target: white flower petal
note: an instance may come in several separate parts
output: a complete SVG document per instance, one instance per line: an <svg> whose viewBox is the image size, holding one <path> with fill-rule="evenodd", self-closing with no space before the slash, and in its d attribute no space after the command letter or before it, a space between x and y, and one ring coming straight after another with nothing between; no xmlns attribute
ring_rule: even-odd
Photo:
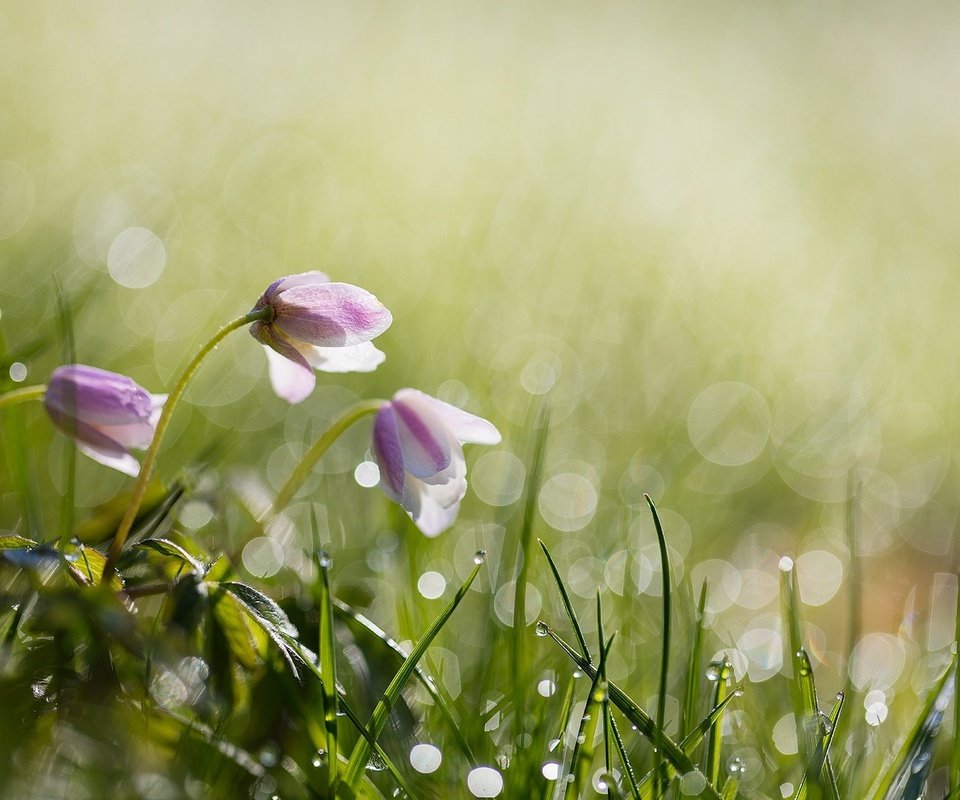
<svg viewBox="0 0 960 800"><path fill-rule="evenodd" d="M328 373L371 372L384 362L386 355L370 342L368 341L353 345L338 347L323 347L304 344L300 349L307 361L316 369Z"/></svg>
<svg viewBox="0 0 960 800"><path fill-rule="evenodd" d="M115 469L135 478L139 474L140 466L136 459L128 453L119 453L115 451L104 451L81 442L77 442L77 449L84 454L101 464Z"/></svg>
<svg viewBox="0 0 960 800"><path fill-rule="evenodd" d="M447 530L454 522L459 511L459 501L448 506L442 504L435 498L434 491L437 487L429 486L408 475L404 493L404 501L403 505L420 531L426 536L432 538Z"/></svg>
<svg viewBox="0 0 960 800"><path fill-rule="evenodd" d="M290 360L264 344L264 349L267 355L269 376L272 388L277 395L292 404L299 403L311 394L316 384L316 378L312 369L303 366Z"/></svg>
<svg viewBox="0 0 960 800"><path fill-rule="evenodd" d="M417 390L408 388L402 389L395 393L394 399L403 402L411 402L415 396L421 402L429 406L460 442L493 445L500 444L501 436L495 425L486 420Z"/></svg>
<svg viewBox="0 0 960 800"><path fill-rule="evenodd" d="M274 291L276 293L297 286L326 283L329 282L329 278L325 273L314 270L284 277L276 285Z"/></svg>

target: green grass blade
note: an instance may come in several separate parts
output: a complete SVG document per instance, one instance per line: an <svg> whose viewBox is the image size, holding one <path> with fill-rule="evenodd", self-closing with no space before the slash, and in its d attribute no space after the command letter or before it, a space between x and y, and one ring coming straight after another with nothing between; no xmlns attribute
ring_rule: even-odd
<svg viewBox="0 0 960 800"><path fill-rule="evenodd" d="M949 797L954 798L960 796L960 697L954 702L954 717L953 744L951 755L949 778ZM955 639L954 646L955 652L960 652L960 590L958 592L955 627ZM960 660L957 660L955 667L954 682L955 697L960 694Z"/></svg>
<svg viewBox="0 0 960 800"><path fill-rule="evenodd" d="M63 437L64 445L64 489L61 501L60 526L60 547L62 552L69 540L73 529L75 501L76 461L76 445L72 436ZM77 363L73 323L71 311L65 300L60 282L55 277L55 285L57 300L57 315L63 346L64 365Z"/></svg>
<svg viewBox="0 0 960 800"><path fill-rule="evenodd" d="M680 746L685 754L692 756L708 732L713 731L715 737L719 737L720 728L722 721L722 717L727 705L742 694L742 686L737 686L732 692L724 694L723 698L713 707L708 715L680 742ZM641 798L646 800L653 795L653 779L654 773L652 769L644 778L639 787ZM668 782L676 775L676 771L670 764L661 764L661 782ZM718 779L710 781L714 785L718 784Z"/></svg>
<svg viewBox="0 0 960 800"><path fill-rule="evenodd" d="M522 679L527 673L527 656L526 589L531 560L531 545L534 523L537 517L536 506L549 426L549 406L543 405L539 410L535 427L535 435L517 547L516 563L518 567L515 583L513 622L510 635L512 673L515 677L512 694L517 741L520 741L525 718L526 693L527 681Z"/></svg>
<svg viewBox="0 0 960 800"><path fill-rule="evenodd" d="M388 686L373 712L366 728L372 740L376 741L388 717L390 710L398 700L401 692L419 660L460 603L482 567L482 563L476 565L449 605L419 639L411 652ZM362 737L356 744L349 760L343 783L348 792L355 794L368 759L370 751L370 740Z"/></svg>
<svg viewBox="0 0 960 800"><path fill-rule="evenodd" d="M710 732L710 736L704 758L705 772L708 782L714 785L718 784L720 773L721 745L722 740L721 721L719 715ZM722 662L714 662L709 668L711 676L716 675L713 698L713 704L714 708L720 707L727 696L727 685L733 670L732 663L726 659Z"/></svg>
<svg viewBox="0 0 960 800"><path fill-rule="evenodd" d="M656 747L662 751L665 758L678 773L685 774L698 768L677 743L657 727L653 719L621 689L613 681L608 681L607 687L610 700L638 730L646 738ZM575 663L579 669L592 678L598 674L598 668L590 663L547 625L543 623L543 629ZM712 785L708 784L701 795L712 800L719 800L719 795Z"/></svg>
<svg viewBox="0 0 960 800"><path fill-rule="evenodd" d="M950 682L953 677L957 662L956 654L927 697L917 718L904 739L897 753L877 780L872 788L870 795L874 800L890 800L903 797L908 784L911 771L919 765L924 766L918 759L928 752L939 730L953 688Z"/></svg>
<svg viewBox="0 0 960 800"><path fill-rule="evenodd" d="M705 579L701 587L697 610L693 641L687 675L685 701L681 718L679 731L681 738L686 734L688 728L696 718L696 711L700 685L702 651L703 645L705 608L707 597L708 585Z"/></svg>
<svg viewBox="0 0 960 800"><path fill-rule="evenodd" d="M662 578L662 598L663 602L661 667L656 720L657 730L664 731L665 710L669 673L669 660L671 637L671 584L670 565L665 536L659 516L654 503L649 495L644 495L654 520L660 554ZM659 766L662 759L662 753L658 747L655 757L655 772L659 776ZM654 798L660 797L659 784L655 782Z"/></svg>
<svg viewBox="0 0 960 800"><path fill-rule="evenodd" d="M337 648L335 636L333 612L329 582L330 557L321 551L316 555L319 568L319 579L318 584L320 593L319 616L319 654L324 721L326 732L327 750L330 767L328 771L329 780L328 786L331 796L335 796L340 772L337 768L338 742L338 704L336 657Z"/></svg>
<svg viewBox="0 0 960 800"><path fill-rule="evenodd" d="M583 656L589 662L593 661L584 635L571 601L557 567L544 541L537 539L546 558L558 588L564 608L572 625Z"/></svg>
<svg viewBox="0 0 960 800"><path fill-rule="evenodd" d="M606 704L606 711L609 725L612 731L614 740L617 748L631 794L634 800L640 800L640 793L635 772L631 763L627 752L617 723L609 706L609 697Z"/></svg>
<svg viewBox="0 0 960 800"><path fill-rule="evenodd" d="M825 734L821 737L813 757L794 795L792 800L806 800L808 793L807 787L816 784L824 764L829 754L829 750L836 733L844 702L844 694L840 692L829 716ZM836 783L836 779L832 772L828 775L828 779L832 785L832 796L838 796L839 792Z"/></svg>
<svg viewBox="0 0 960 800"><path fill-rule="evenodd" d="M447 721L451 732L463 755L473 768L479 764L463 732L461 724L449 701L439 690L439 684L417 664L414 674L428 693ZM384 645L396 654L399 665L407 658L407 654L392 637L370 620L347 604L335 597L331 597L334 613L340 616L355 633L363 632L377 638Z"/></svg>
<svg viewBox="0 0 960 800"><path fill-rule="evenodd" d="M590 772L594 757L596 738L602 716L602 706L607 696L605 676L605 660L613 641L613 636L601 650L599 666L594 675L580 724L572 761L572 773L573 780L567 783L564 796L565 800L575 800L580 797L584 789L590 782Z"/></svg>
<svg viewBox="0 0 960 800"><path fill-rule="evenodd" d="M739 777L731 775L724 784L721 794L722 800L735 800L739 786Z"/></svg>

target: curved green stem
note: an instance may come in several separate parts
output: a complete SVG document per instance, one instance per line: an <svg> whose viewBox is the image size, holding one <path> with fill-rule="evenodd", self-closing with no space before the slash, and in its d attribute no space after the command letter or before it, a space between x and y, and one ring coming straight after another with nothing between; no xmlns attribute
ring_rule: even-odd
<svg viewBox="0 0 960 800"><path fill-rule="evenodd" d="M260 521L273 516L285 508L293 498L308 476L317 462L343 433L358 420L367 415L374 413L388 401L377 399L359 402L349 409L326 430L314 443L294 469L277 494L268 512Z"/></svg>
<svg viewBox="0 0 960 800"><path fill-rule="evenodd" d="M255 321L268 318L273 309L267 308L250 312L225 325L201 348L188 365L169 395L164 405L158 421L156 430L145 456L128 505L110 549L103 571L102 582L109 581L142 503L162 439L169 425L174 408L203 359L230 333Z"/></svg>
<svg viewBox="0 0 960 800"><path fill-rule="evenodd" d="M17 404L21 402L25 402L33 400L42 400L45 394L47 387L46 385L32 385L12 390L4 394L0 395L0 408Z"/></svg>

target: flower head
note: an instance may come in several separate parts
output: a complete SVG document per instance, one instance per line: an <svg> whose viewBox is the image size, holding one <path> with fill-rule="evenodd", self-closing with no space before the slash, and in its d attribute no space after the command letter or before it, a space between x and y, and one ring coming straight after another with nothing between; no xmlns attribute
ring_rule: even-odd
<svg viewBox="0 0 960 800"><path fill-rule="evenodd" d="M132 476L139 473L139 463L129 452L130 448L145 449L150 445L166 395L152 395L127 376L83 365L67 365L54 370L45 392L44 405L55 426L75 440L80 451L97 461Z"/></svg>
<svg viewBox="0 0 960 800"><path fill-rule="evenodd" d="M256 303L253 310L272 309L270 318L252 323L250 332L266 348L271 383L277 395L292 403L299 403L312 392L316 381L314 369L329 372L372 372L386 357L369 341L389 328L393 317L373 294L351 284L331 282L323 273L314 271L281 278L271 284Z"/></svg>
<svg viewBox="0 0 960 800"><path fill-rule="evenodd" d="M429 537L438 535L453 523L466 490L466 467L461 443L498 444L501 440L500 433L491 423L414 389L400 389L377 412L373 428L372 452L380 471L380 485L388 496L404 508L421 531Z"/></svg>

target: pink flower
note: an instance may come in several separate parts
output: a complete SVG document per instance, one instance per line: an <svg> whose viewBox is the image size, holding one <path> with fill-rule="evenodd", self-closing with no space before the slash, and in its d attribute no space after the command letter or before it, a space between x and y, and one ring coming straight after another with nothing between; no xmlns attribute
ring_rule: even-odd
<svg viewBox="0 0 960 800"><path fill-rule="evenodd" d="M132 476L139 475L139 463L129 452L129 448L146 449L150 445L166 395L152 395L127 376L83 365L67 365L54 370L45 392L44 405L55 426L75 440L79 450L96 461Z"/></svg>
<svg viewBox="0 0 960 800"><path fill-rule="evenodd" d="M272 316L268 320L253 322L250 333L264 345L267 354L271 384L276 394L291 403L299 403L312 392L316 381L314 369L329 372L372 372L386 357L369 341L389 328L393 317L374 295L352 284L330 282L325 274L314 271L285 277L273 282L260 297L253 310L272 308Z"/></svg>
<svg viewBox="0 0 960 800"><path fill-rule="evenodd" d="M377 412L373 428L372 451L380 472L380 485L388 496L403 507L426 537L434 537L450 527L457 515L460 503L466 492L466 466L461 443L498 444L501 440L500 433L491 423L414 389L397 390L390 402L385 403Z"/></svg>

